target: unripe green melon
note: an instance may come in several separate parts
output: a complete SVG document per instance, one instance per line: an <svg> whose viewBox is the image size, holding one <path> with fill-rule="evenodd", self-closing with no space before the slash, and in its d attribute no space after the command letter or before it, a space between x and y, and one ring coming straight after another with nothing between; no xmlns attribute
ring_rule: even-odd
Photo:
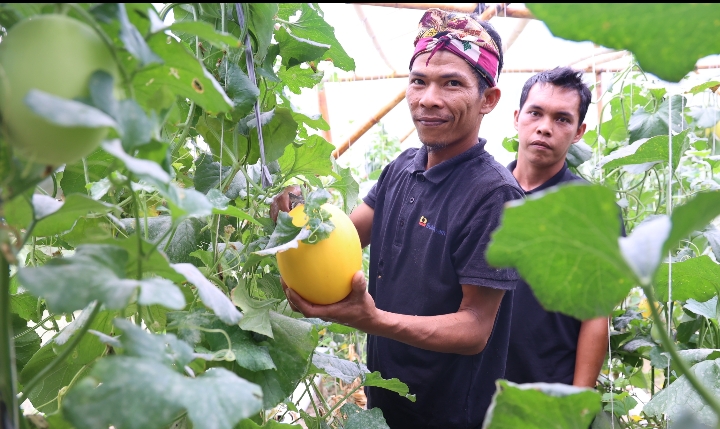
<svg viewBox="0 0 720 429"><path fill-rule="evenodd" d="M55 166L76 161L94 150L107 133L107 128L62 127L52 124L34 113L23 101L30 89L37 89L64 98L89 97L89 77L97 70L104 70L115 77L117 68L109 49L91 27L75 19L62 15L39 15L19 23L11 28L0 44L0 113L2 117L2 129L6 140L14 149L16 155L31 161Z"/></svg>

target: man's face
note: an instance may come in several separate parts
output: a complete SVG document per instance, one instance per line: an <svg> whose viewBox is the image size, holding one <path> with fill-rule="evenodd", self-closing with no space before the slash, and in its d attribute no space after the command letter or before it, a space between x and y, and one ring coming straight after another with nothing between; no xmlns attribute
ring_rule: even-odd
<svg viewBox="0 0 720 429"><path fill-rule="evenodd" d="M579 118L580 95L575 91L544 83L538 83L531 88L522 110L515 112L515 127L518 131L519 145L519 151L518 158L538 168L553 168L563 163L570 146L580 140L585 131L586 124L578 126Z"/></svg>
<svg viewBox="0 0 720 429"><path fill-rule="evenodd" d="M426 63L430 53L419 55L413 63L406 95L412 118L417 130L420 141L427 147L430 152L452 146L474 145L477 141L482 116L491 111L499 98L499 89L495 98L488 103L488 96L480 96L477 79L468 63L451 52L439 50L433 56L428 65ZM487 91L495 95L495 87Z"/></svg>

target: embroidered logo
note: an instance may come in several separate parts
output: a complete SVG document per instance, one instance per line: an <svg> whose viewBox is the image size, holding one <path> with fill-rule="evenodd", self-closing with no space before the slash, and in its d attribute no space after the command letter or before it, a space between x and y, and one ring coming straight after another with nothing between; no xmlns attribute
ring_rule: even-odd
<svg viewBox="0 0 720 429"><path fill-rule="evenodd" d="M437 228L436 226L430 223L429 222L427 218L423 216L421 216L419 221L419 225L428 229L434 233L441 234L439 235L446 236L446 232L442 230Z"/></svg>

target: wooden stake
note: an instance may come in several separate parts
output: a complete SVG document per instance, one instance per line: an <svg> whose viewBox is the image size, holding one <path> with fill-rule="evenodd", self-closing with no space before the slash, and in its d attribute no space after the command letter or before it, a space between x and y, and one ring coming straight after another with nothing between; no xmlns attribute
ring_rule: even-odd
<svg viewBox="0 0 720 429"><path fill-rule="evenodd" d="M512 32L503 42L502 51L504 55L514 43L526 27L530 20L526 19L520 19L517 23Z"/></svg>
<svg viewBox="0 0 720 429"><path fill-rule="evenodd" d="M403 88L398 94L357 129L342 143L332 152L333 157L336 159L340 157L346 150L369 130L372 126L376 124L389 112L402 101L405 97L406 88Z"/></svg>

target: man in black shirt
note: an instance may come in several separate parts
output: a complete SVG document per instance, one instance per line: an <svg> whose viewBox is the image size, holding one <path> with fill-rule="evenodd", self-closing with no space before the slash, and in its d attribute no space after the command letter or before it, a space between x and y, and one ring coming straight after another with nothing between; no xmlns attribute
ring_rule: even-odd
<svg viewBox="0 0 720 429"><path fill-rule="evenodd" d="M518 157L508 167L527 196L565 182L583 180L569 171L565 159L570 146L581 140L587 125L583 123L592 95L582 80L582 72L565 67L540 73L530 78L525 84L521 93L520 110L515 111L515 124L519 138ZM545 312L526 282L521 282L514 293L512 325L506 372L506 379L519 383L542 382L554 382L594 388L608 347L608 319L604 317L583 321L555 312Z"/></svg>
<svg viewBox="0 0 720 429"><path fill-rule="evenodd" d="M511 174L485 151L485 139L477 139L483 117L494 109L501 95L496 83L502 64L500 38L491 26L470 16L431 9L422 17L414 54L411 61L407 101L423 147L406 151L384 169L376 185L351 215L363 245L372 244L368 286L361 271L354 276L351 295L339 303L326 306L313 305L286 287L287 299L306 316L336 321L368 332L368 368L387 378L395 377L408 384L417 399L415 403L383 389L367 388L369 408L379 407L391 428L480 428L494 389L494 382L504 374L513 290L519 278L514 270L489 268L484 255L492 232L498 225L504 203L523 196Z"/></svg>

